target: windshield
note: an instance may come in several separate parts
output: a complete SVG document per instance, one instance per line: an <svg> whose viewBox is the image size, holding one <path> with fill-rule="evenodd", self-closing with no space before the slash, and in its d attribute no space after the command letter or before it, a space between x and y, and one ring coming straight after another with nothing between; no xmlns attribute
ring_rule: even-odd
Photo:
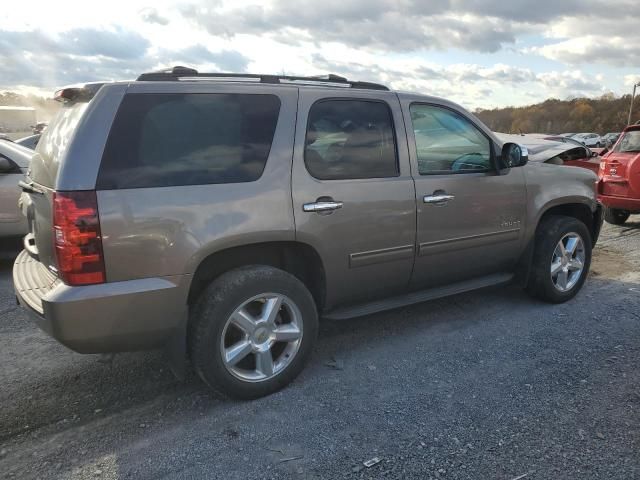
<svg viewBox="0 0 640 480"><path fill-rule="evenodd" d="M615 152L640 152L640 130L633 130L625 133L618 143L614 149Z"/></svg>

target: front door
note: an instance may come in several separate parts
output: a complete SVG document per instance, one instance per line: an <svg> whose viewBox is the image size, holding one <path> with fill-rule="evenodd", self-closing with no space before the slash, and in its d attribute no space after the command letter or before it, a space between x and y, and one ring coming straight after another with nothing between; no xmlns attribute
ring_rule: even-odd
<svg viewBox="0 0 640 480"><path fill-rule="evenodd" d="M292 176L292 192L297 240L313 246L322 257L326 279L326 308L389 296L407 289L414 260L415 224L415 190L410 171L408 153L405 138L402 115L397 97L389 92L329 92L321 88L301 88Z"/></svg>
<svg viewBox="0 0 640 480"><path fill-rule="evenodd" d="M412 281L412 288L429 288L472 279L496 273L507 273L513 269L520 253L523 239L526 192L523 168L514 168L500 175L496 169L495 152L498 146L462 112L442 105L413 103L407 102L403 107L405 111L416 189L417 215L417 253Z"/></svg>

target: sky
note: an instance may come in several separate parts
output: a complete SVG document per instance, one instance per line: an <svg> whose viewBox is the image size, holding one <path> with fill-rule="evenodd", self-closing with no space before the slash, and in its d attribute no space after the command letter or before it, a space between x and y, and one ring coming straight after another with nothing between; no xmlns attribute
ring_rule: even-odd
<svg viewBox="0 0 640 480"><path fill-rule="evenodd" d="M140 73L178 65L192 66L200 71L266 73L297 75L339 74L355 80L381 82L393 88L449 98L471 109L526 105L550 98L595 97L611 92L617 95L628 93L640 78L640 11L637 0L240 0L188 0L26 1L4 0L0 15L0 89L50 96L57 87L88 81L135 79Z"/></svg>

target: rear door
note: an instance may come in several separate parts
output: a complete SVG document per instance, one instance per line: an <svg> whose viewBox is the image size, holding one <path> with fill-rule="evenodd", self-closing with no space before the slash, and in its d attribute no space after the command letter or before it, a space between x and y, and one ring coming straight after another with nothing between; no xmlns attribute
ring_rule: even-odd
<svg viewBox="0 0 640 480"><path fill-rule="evenodd" d="M496 146L491 138L461 111L439 104L418 103L403 99L405 122L409 129L409 142L416 187L417 219L417 254L411 284L412 288L430 288L511 270L518 258L523 240L526 191L523 169L518 167L499 175L494 165Z"/></svg>
<svg viewBox="0 0 640 480"><path fill-rule="evenodd" d="M326 307L389 296L406 290L413 265L415 234L415 191L410 172L404 127L397 96L391 92L353 91L340 91L317 88L300 88L292 182L292 191L297 240L313 246L322 256L327 282Z"/></svg>

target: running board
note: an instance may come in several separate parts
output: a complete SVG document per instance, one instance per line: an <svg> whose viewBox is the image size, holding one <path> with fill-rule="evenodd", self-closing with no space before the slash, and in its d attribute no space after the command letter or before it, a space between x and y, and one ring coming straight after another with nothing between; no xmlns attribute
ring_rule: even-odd
<svg viewBox="0 0 640 480"><path fill-rule="evenodd" d="M382 300L337 309L322 315L322 318L334 320L340 320L368 315L375 313L436 299L461 293L486 287L507 283L513 279L515 275L511 273L502 273L482 277L441 287L433 288L426 290L404 294Z"/></svg>

